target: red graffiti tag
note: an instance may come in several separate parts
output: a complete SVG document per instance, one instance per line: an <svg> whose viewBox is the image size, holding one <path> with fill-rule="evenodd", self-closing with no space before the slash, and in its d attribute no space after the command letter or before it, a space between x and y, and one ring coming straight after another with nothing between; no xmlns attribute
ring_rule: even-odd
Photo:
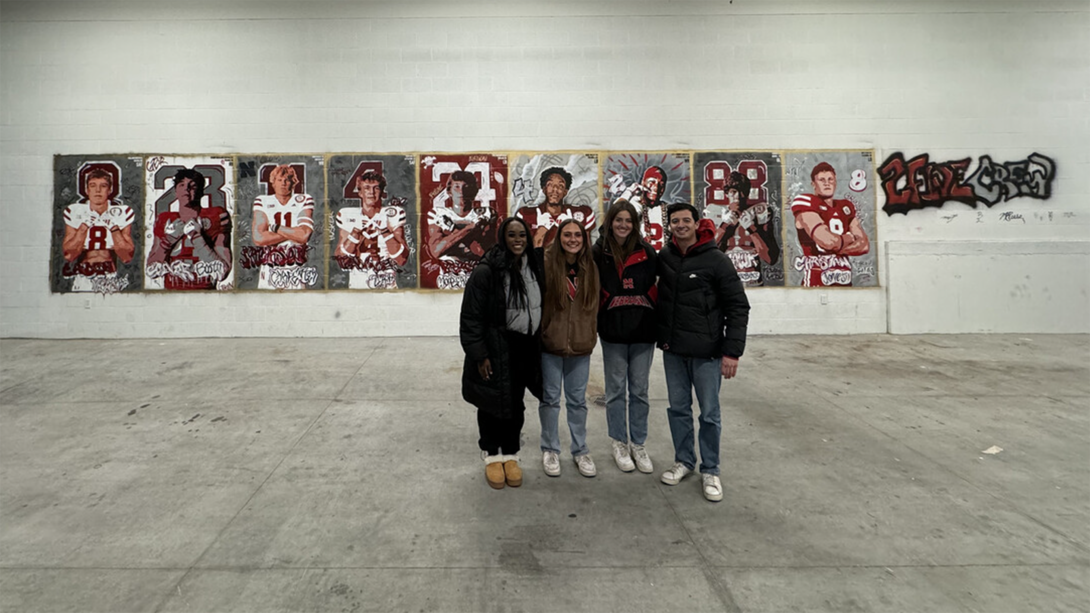
<svg viewBox="0 0 1090 613"><path fill-rule="evenodd" d="M928 154L921 154L906 162L902 153L898 152L891 155L878 170L886 197L886 203L882 209L889 215L927 207L941 207L944 202L951 200L965 203L976 208L977 198L971 186L965 184L965 175L972 158L938 163L930 162Z"/></svg>

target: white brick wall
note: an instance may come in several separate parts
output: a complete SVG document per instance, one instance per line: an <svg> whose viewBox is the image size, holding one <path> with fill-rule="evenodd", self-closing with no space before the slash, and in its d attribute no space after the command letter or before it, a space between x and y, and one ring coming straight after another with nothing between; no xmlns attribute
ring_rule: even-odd
<svg viewBox="0 0 1090 613"><path fill-rule="evenodd" d="M629 149L875 148L880 162L891 152L930 153L935 162L987 154L997 161L1017 160L1036 150L1056 160L1059 170L1050 201L1015 200L987 210L981 223L961 204L878 219L880 249L889 241L921 246L920 257L881 258L881 289L826 291L773 288L752 290L754 333L912 331L920 326L887 303L888 287L958 265L966 250L933 248L945 241L1088 241L1087 177L1090 172L1090 9L1085 1L929 2L746 0L730 2L297 2L84 0L80 2L3 2L0 17L0 336L123 337L454 334L460 296L427 292L115 296L51 295L48 279L53 154L171 152L177 153ZM1064 330L1090 331L1086 248L1078 247L1069 261L1074 292L1067 303L1042 302L1043 316L998 306L941 323L941 331L1046 331L1041 319L1066 322ZM964 291L989 294L1014 282L1001 271L963 277ZM1054 213L1052 220L1018 224L999 220L1002 211Z"/></svg>

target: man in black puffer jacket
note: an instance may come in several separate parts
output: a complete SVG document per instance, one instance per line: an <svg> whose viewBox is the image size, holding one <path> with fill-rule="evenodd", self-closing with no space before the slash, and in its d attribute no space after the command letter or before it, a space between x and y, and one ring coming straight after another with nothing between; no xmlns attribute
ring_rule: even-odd
<svg viewBox="0 0 1090 613"><path fill-rule="evenodd" d="M749 306L742 283L728 257L717 249L714 240L714 224L709 220L700 220L696 208L682 201L667 207L668 226L673 237L660 252L658 264L657 344L662 349L669 399L668 418L675 450L675 465L662 474L661 480L668 485L676 484L696 468L692 411L692 396L694 389L700 407L699 426L700 466L704 496L711 501L722 500L719 459L721 429L719 395L722 378L732 378L736 373L739 359L744 352Z"/></svg>

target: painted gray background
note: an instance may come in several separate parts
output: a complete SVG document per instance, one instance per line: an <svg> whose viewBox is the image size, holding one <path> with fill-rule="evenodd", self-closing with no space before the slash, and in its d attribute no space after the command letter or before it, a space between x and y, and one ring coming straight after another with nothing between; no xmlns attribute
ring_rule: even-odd
<svg viewBox="0 0 1090 613"><path fill-rule="evenodd" d="M870 287L878 285L877 262L878 239L875 226L877 177L875 172L873 151L826 151L790 152L785 154L783 167L785 176L784 213L784 231L786 251L785 266L787 273L787 287L800 287L803 273L794 269L794 259L801 255L793 214L790 210L791 201L798 195L812 192L810 173L814 166L823 161L832 165L837 173L837 190L833 198L850 200L855 206L859 220L870 241L870 250L866 255L852 257L853 287ZM849 187L853 170L863 170L867 179L866 189L860 192L852 191Z"/></svg>
<svg viewBox="0 0 1090 613"><path fill-rule="evenodd" d="M130 292L143 290L143 277L144 192L143 158L139 156L125 156L114 154L98 155L54 155L53 218L51 228L52 242L50 256L50 286L53 293L66 293L71 291L72 279L63 277L62 270L65 263L62 252L62 244L65 232L64 209L80 199L77 185L79 168L86 162L102 161L113 162L121 169L120 188L117 200L132 208L135 216L131 229L135 251L132 261L128 263L118 262L118 276L127 278L130 284L122 291Z"/></svg>
<svg viewBox="0 0 1090 613"><path fill-rule="evenodd" d="M521 154L516 157L511 167L511 206L508 215L514 215L518 209L527 206L539 206L544 200L540 184L540 175L543 170L557 166L563 168L573 175L572 185L565 199L568 204L575 205L589 206L600 220L603 213L602 209L599 188L599 155L591 153L542 153L538 154Z"/></svg>
<svg viewBox="0 0 1090 613"><path fill-rule="evenodd" d="M344 207L360 207L359 199L344 199L344 185L361 161L377 161L383 163L383 172L387 182L383 204L392 204L395 199L406 211L405 236L410 252L408 261L397 273L398 290L418 288L418 269L419 239L417 235L418 221L418 207L416 189L415 160L413 155L378 155L356 154L352 155L336 155L328 157L327 172L328 206L325 239L327 243L328 278L327 287L331 289L348 289L349 271L342 270L332 256L336 248L337 232L335 220L337 212Z"/></svg>
<svg viewBox="0 0 1090 613"><path fill-rule="evenodd" d="M321 289L325 287L325 267L323 263L326 259L325 225L328 221L326 217L324 160L322 156L287 155L283 156L242 156L238 158L236 190L237 199L235 256L236 274L236 287L240 289L257 289L260 267L246 269L241 266L242 247L253 246L252 228L253 218L253 203L256 197L266 193L266 186L259 181L261 167L267 164L301 164L305 165L304 191L314 199L315 205L313 215L314 229L308 242L307 266L316 266L319 272L319 280L317 284L306 289Z"/></svg>

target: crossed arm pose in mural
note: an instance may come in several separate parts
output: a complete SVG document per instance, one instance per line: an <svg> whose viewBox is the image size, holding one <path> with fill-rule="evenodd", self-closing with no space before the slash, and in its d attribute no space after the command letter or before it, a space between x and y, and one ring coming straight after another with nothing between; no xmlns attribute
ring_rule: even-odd
<svg viewBox="0 0 1090 613"><path fill-rule="evenodd" d="M392 289L397 287L396 270L408 262L409 250L405 234L406 212L401 206L381 204L385 195L386 179L380 172L366 171L356 179L356 189L361 202L360 208L349 207L338 211L336 221L339 231L336 255L355 259L361 266L352 269L349 286L353 288L376 289Z"/></svg>
<svg viewBox="0 0 1090 613"><path fill-rule="evenodd" d="M201 201L204 195L205 177L195 169L182 168L174 175L174 188L178 211L166 211L158 214L154 227L152 247L147 260L149 277L164 277L165 289L216 289L218 283L227 277L232 265L230 242L231 219L227 209L215 206L202 208Z"/></svg>
<svg viewBox="0 0 1090 613"><path fill-rule="evenodd" d="M270 181L273 187L274 195L258 195L253 204L253 236L254 244L260 246L270 246L286 243L290 245L304 245L308 242L313 231L313 210L315 205L312 197L307 194L294 194L295 187L300 182L292 165L277 165L270 174Z"/></svg>
<svg viewBox="0 0 1090 613"><path fill-rule="evenodd" d="M869 252L869 240L861 224L854 205L850 200L834 198L837 186L836 172L830 164L823 162L814 167L811 174L813 194L803 194L795 198L791 207L803 256L796 267L803 271L802 285L810 286L852 285L852 268L848 256L858 256Z"/></svg>
<svg viewBox="0 0 1090 613"><path fill-rule="evenodd" d="M474 208L473 203L479 190L475 176L470 171L455 171L449 178L445 192L450 206L435 206L429 214L427 245L432 258L449 261L456 260L476 262L485 252L485 246L490 242L486 240L487 233L495 221L496 215L494 210L489 207Z"/></svg>
<svg viewBox="0 0 1090 613"><path fill-rule="evenodd" d="M773 229L772 216L767 204L749 205L748 198L751 185L749 179L740 172L734 171L727 177L726 190L727 205L709 204L704 211L704 216L712 221L716 226L714 239L720 250L727 254L743 282L752 285L760 285L764 281L760 263L773 264L779 260L781 250Z"/></svg>
<svg viewBox="0 0 1090 613"><path fill-rule="evenodd" d="M531 227L533 247L538 248L551 243L561 222L569 218L576 219L588 232L592 232L597 222L593 211L590 206L565 204L564 200L570 190L573 179L572 175L561 167L550 167L541 174L540 183L545 200L539 207L523 207L515 214L526 221Z"/></svg>
<svg viewBox="0 0 1090 613"><path fill-rule="evenodd" d="M131 207L111 201L110 196L114 188L112 175L104 170L94 169L87 173L85 181L86 202L78 202L67 207L64 212L65 233L62 245L63 258L70 264L65 266L65 276L74 276L73 291L91 291L94 277L116 277L117 264L115 257L126 264L132 260L135 250L131 232L135 215Z"/></svg>
<svg viewBox="0 0 1090 613"><path fill-rule="evenodd" d="M314 199L308 194L294 192L300 181L292 165L284 164L275 167L268 177L275 193L256 196L253 206L253 243L260 247L276 248L274 252L263 258L258 281L258 289L305 289L307 282L298 272L307 259L307 244L313 232L313 219Z"/></svg>
<svg viewBox="0 0 1090 613"><path fill-rule="evenodd" d="M650 166L644 173L640 182L629 186L615 202L630 202L640 215L640 230L643 238L657 251L665 245L665 219L664 210L665 206L661 199L666 190L667 180L665 171L659 166Z"/></svg>

